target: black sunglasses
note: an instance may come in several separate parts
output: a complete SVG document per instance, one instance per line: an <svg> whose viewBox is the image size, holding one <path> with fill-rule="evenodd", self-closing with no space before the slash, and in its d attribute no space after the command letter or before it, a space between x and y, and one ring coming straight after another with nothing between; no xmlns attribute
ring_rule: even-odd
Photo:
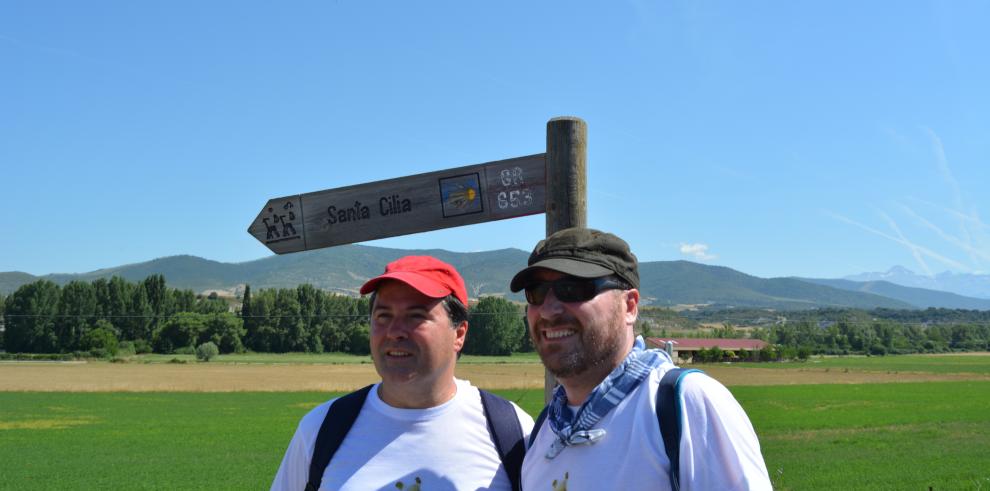
<svg viewBox="0 0 990 491"><path fill-rule="evenodd" d="M604 277L589 279L567 277L552 281L534 283L525 287L525 294L528 304L536 306L542 305L548 292L552 289L556 298L562 302L582 302L590 300L603 291L613 289L628 289L625 285L612 277Z"/></svg>

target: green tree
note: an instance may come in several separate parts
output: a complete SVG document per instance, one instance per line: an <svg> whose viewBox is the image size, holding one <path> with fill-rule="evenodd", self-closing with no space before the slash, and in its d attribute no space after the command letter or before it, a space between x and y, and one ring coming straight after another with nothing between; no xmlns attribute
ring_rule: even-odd
<svg viewBox="0 0 990 491"><path fill-rule="evenodd" d="M147 277L142 281L141 285L145 291L146 296L153 316L148 331L153 333L170 313L172 297L169 294L164 275L159 274L155 274Z"/></svg>
<svg viewBox="0 0 990 491"><path fill-rule="evenodd" d="M132 299L130 293L131 285L125 280L118 276L113 276L107 284L106 299L102 311L103 318L112 323L123 336L127 339L125 331L127 328L126 323L130 312L129 305Z"/></svg>
<svg viewBox="0 0 990 491"><path fill-rule="evenodd" d="M306 351L306 337L305 328L300 315L300 305L295 291L290 289L280 289L276 292L274 310L274 319L276 336L272 347L275 352Z"/></svg>
<svg viewBox="0 0 990 491"><path fill-rule="evenodd" d="M243 326L243 320L234 314L229 312L215 314L211 314L207 316L204 330L198 339L202 342L208 341L215 344L219 349L221 353L239 353L244 351L244 346L242 342L242 338L245 334L245 330Z"/></svg>
<svg viewBox="0 0 990 491"><path fill-rule="evenodd" d="M469 329L463 352L467 354L488 355L508 355L520 348L525 331L522 316L518 307L511 302L503 298L494 296L485 296L470 310Z"/></svg>
<svg viewBox="0 0 990 491"><path fill-rule="evenodd" d="M721 327L715 328L712 333L714 338L728 339L743 338L744 336L744 332L737 329L731 322L724 322Z"/></svg>
<svg viewBox="0 0 990 491"><path fill-rule="evenodd" d="M694 352L692 359L693 363L707 363L710 361L709 350L706 348L701 348Z"/></svg>
<svg viewBox="0 0 990 491"><path fill-rule="evenodd" d="M219 348L212 342L206 342L197 346L195 352L198 361L208 362L219 355Z"/></svg>
<svg viewBox="0 0 990 491"><path fill-rule="evenodd" d="M62 288L55 327L60 351L69 352L81 349L80 343L88 328L96 322L99 310L97 303L96 291L92 284L81 281L72 281Z"/></svg>
<svg viewBox="0 0 990 491"><path fill-rule="evenodd" d="M212 292L209 296L198 296L192 311L202 314L211 314L228 312L229 308L227 302L217 296L215 292Z"/></svg>
<svg viewBox="0 0 990 491"><path fill-rule="evenodd" d="M171 353L180 348L192 348L206 330L208 315L191 312L180 312L170 317L154 335L152 344L155 352L160 353Z"/></svg>
<svg viewBox="0 0 990 491"><path fill-rule="evenodd" d="M104 278L95 279L91 284L96 298L97 310L97 317L109 320L108 310L108 306L110 302L109 291L109 282Z"/></svg>
<svg viewBox="0 0 990 491"><path fill-rule="evenodd" d="M763 362L776 361L778 360L778 354L776 350L773 345L768 345L761 349L759 353L759 360Z"/></svg>
<svg viewBox="0 0 990 491"><path fill-rule="evenodd" d="M323 319L324 309L324 301L325 295L310 284L303 284L296 287L296 294L298 299L300 320L302 324L303 332L301 335L304 345L304 350L310 352L321 353L324 349L320 334L320 323Z"/></svg>
<svg viewBox="0 0 990 491"><path fill-rule="evenodd" d="M115 356L118 352L119 343L113 325L104 319L99 319L85 334L80 341L79 348L84 351L89 351L93 356L102 357L108 357Z"/></svg>
<svg viewBox="0 0 990 491"><path fill-rule="evenodd" d="M370 312L369 297L357 298L331 293L326 293L323 299L323 308L318 329L323 348L327 351L336 351L362 355L370 354L370 330L369 326Z"/></svg>
<svg viewBox="0 0 990 491"><path fill-rule="evenodd" d="M370 327L367 323L362 325L355 325L350 327L347 333L347 339L346 352L359 355L370 355Z"/></svg>
<svg viewBox="0 0 990 491"><path fill-rule="evenodd" d="M250 285L245 285L245 289L242 298L240 315L243 321L243 327L248 331L254 330L254 320L251 314L251 290Z"/></svg>
<svg viewBox="0 0 990 491"><path fill-rule="evenodd" d="M1 328L5 325L6 300L6 296L0 293L0 350L4 350L4 339L3 341L4 333L4 329Z"/></svg>
<svg viewBox="0 0 990 491"><path fill-rule="evenodd" d="M701 349L695 354L694 360L703 363L716 363L722 361L726 353L718 346L714 346L708 349Z"/></svg>
<svg viewBox="0 0 990 491"><path fill-rule="evenodd" d="M271 315L274 310L275 290L260 290L257 295L253 295L250 304L250 311L248 317L251 323L246 323L244 341L247 348L257 352L272 352L275 345L275 332Z"/></svg>
<svg viewBox="0 0 990 491"><path fill-rule="evenodd" d="M35 282L23 285L8 298L5 315L5 348L11 352L53 353L57 351L58 341L55 330L55 325L60 294L58 285L44 279Z"/></svg>
<svg viewBox="0 0 990 491"><path fill-rule="evenodd" d="M166 318L176 313L183 312L193 312L195 309L197 299L195 294L192 290L187 289L183 290L172 290L171 293L172 301L169 303L170 311L166 312Z"/></svg>
<svg viewBox="0 0 990 491"><path fill-rule="evenodd" d="M534 347L529 327L528 320L525 313L525 307L523 307L522 315L523 329L523 334L520 343L519 352L529 353L535 351L535 345Z"/></svg>
<svg viewBox="0 0 990 491"><path fill-rule="evenodd" d="M151 339L152 335L151 327L154 314L145 289L140 284L129 288L129 300L127 306L127 312L120 325L122 339L129 340Z"/></svg>

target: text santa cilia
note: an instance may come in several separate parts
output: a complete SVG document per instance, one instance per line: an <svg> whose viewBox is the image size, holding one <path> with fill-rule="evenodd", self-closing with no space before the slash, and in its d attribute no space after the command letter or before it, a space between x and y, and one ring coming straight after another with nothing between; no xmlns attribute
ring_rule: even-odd
<svg viewBox="0 0 990 491"><path fill-rule="evenodd" d="M330 225L341 223L370 219L370 210L368 206L364 205L359 201L355 201L352 207L340 208L333 204L327 208L328 216L327 220ZM380 216L387 216L400 214L412 211L411 202L409 199L402 199L398 194L379 198L379 212Z"/></svg>

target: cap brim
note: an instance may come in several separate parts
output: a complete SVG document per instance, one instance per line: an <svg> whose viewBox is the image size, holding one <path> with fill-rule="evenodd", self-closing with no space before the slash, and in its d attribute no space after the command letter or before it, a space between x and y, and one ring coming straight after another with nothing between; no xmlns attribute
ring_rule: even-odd
<svg viewBox="0 0 990 491"><path fill-rule="evenodd" d="M395 280L404 283L430 298L442 298L455 293L449 288L431 279L427 278L415 273L403 271L398 271L381 275L368 281L361 287L360 292L362 295L367 294L377 289L378 285L383 281L390 280Z"/></svg>
<svg viewBox="0 0 990 491"><path fill-rule="evenodd" d="M521 290L530 282L530 278L535 271L539 269L546 269L581 278L598 278L615 274L615 272L598 264L590 263L568 258L549 258L537 262L524 269L515 275L510 283L510 290L515 293Z"/></svg>

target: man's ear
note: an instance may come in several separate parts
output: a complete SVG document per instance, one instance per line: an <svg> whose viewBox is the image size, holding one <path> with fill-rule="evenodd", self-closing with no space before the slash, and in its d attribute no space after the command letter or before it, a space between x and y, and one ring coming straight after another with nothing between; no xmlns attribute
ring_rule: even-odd
<svg viewBox="0 0 990 491"><path fill-rule="evenodd" d="M462 321L454 330L455 334L454 347L455 352L459 353L462 351L464 344L466 340L466 335L469 326L467 321Z"/></svg>
<svg viewBox="0 0 990 491"><path fill-rule="evenodd" d="M638 304L640 299L640 295L638 289L632 289L624 291L624 312L626 324L630 326L634 325L638 317Z"/></svg>

